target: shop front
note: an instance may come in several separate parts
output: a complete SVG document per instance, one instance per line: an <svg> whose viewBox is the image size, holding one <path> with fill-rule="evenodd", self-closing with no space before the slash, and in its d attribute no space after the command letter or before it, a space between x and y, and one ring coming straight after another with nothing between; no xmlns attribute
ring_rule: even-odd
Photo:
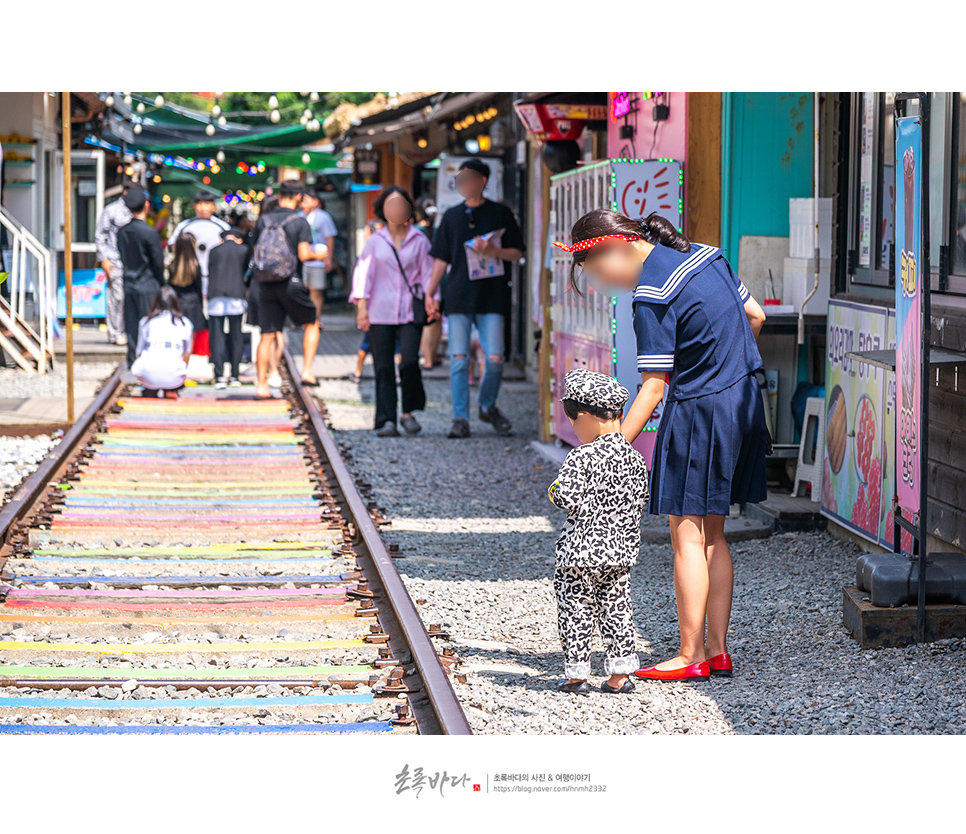
<svg viewBox="0 0 966 834"><path fill-rule="evenodd" d="M851 361L849 353L896 347L896 237L894 229L897 181L894 126L894 92L834 93L839 168L842 172L838 186L834 298L829 302L825 458L822 513L870 543L892 551L893 527L888 515L895 494L897 387L895 372ZM925 154L928 158L928 226L933 350L942 348L954 357L966 353L966 193L962 172L966 151L966 93L930 93L930 126ZM929 368L928 423L920 429L928 434L928 528L929 550L966 550L966 395L959 388L960 363L953 361ZM903 532L902 551L910 553L912 537ZM912 229L904 215L902 225Z"/></svg>

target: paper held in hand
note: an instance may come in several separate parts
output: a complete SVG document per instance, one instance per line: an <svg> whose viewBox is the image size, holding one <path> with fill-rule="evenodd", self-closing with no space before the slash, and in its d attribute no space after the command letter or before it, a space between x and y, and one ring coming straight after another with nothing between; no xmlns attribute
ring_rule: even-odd
<svg viewBox="0 0 966 834"><path fill-rule="evenodd" d="M504 264L502 260L481 255L474 247L474 242L478 239L491 242L497 247L501 247L502 235L506 229L502 228L470 239L465 242L468 272L470 281L505 275Z"/></svg>

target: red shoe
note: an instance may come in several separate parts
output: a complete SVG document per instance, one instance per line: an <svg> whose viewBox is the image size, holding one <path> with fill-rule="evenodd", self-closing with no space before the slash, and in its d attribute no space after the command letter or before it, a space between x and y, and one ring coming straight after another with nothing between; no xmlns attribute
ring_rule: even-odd
<svg viewBox="0 0 966 834"><path fill-rule="evenodd" d="M733 667L731 657L727 652L708 659L707 663L710 667L710 672L713 677L731 677L733 673Z"/></svg>
<svg viewBox="0 0 966 834"><path fill-rule="evenodd" d="M695 680L709 680L711 675L711 669L707 661L671 670L658 670L655 666L638 670L634 674L640 678L653 680L668 681Z"/></svg>

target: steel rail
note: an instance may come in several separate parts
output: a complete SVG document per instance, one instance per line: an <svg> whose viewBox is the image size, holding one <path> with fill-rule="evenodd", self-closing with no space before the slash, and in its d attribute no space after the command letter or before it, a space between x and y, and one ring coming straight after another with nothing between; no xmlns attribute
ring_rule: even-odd
<svg viewBox="0 0 966 834"><path fill-rule="evenodd" d="M90 405L64 435L59 444L45 457L43 461L14 492L0 511L0 547L7 544L10 532L27 513L43 493L62 467L68 463L73 453L95 425L96 417L118 393L122 385L122 376L127 364L122 362L103 385ZM0 555L0 569L4 560Z"/></svg>
<svg viewBox="0 0 966 834"><path fill-rule="evenodd" d="M369 586L377 597L383 595L388 606L378 604L380 619L396 657L407 650L420 676L425 691L411 694L409 700L421 734L471 735L472 731L425 627L361 496L317 405L302 383L294 358L286 346L284 354L292 391L303 409L326 461L334 477L332 488L338 487L354 521L358 539L359 556L373 567L376 576L369 576ZM395 624L386 621L389 614L396 620Z"/></svg>

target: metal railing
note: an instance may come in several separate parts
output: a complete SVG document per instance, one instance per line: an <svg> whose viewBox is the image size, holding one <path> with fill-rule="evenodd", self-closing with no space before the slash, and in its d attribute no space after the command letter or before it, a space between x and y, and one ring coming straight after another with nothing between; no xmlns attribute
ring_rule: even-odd
<svg viewBox="0 0 966 834"><path fill-rule="evenodd" d="M22 349L19 354L13 350L15 360L27 369L24 358L30 356L36 364L36 370L43 375L53 361L54 353L53 345L56 316L56 282L54 278L52 254L6 209L0 204L0 225L7 230L11 251L8 282L9 286L9 305L0 302L0 322ZM27 315L28 284L34 308L33 315Z"/></svg>

